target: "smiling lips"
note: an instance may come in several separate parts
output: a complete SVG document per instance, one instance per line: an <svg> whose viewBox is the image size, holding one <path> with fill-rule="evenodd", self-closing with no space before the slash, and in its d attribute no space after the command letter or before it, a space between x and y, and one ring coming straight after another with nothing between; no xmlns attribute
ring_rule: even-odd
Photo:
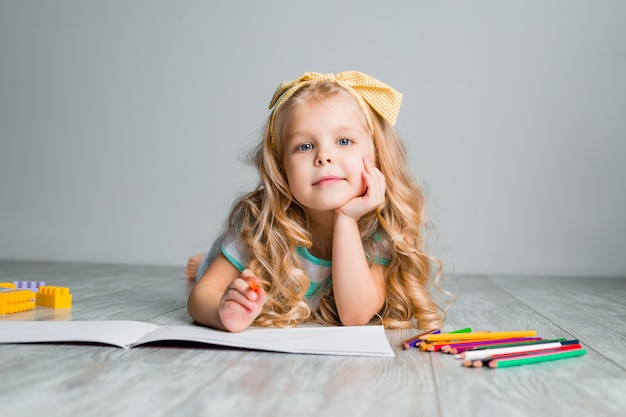
<svg viewBox="0 0 626 417"><path fill-rule="evenodd" d="M317 186L328 185L343 181L343 178L334 176L326 176L321 178L316 182L312 185Z"/></svg>

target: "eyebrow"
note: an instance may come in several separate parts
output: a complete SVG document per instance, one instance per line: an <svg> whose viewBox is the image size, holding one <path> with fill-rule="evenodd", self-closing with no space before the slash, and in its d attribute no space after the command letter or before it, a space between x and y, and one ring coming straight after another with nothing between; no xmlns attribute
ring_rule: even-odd
<svg viewBox="0 0 626 417"><path fill-rule="evenodd" d="M345 134L349 134L350 136L354 136L365 133L365 134L369 134L368 130L361 129L361 128L348 125L340 126L332 130L332 132L338 135ZM307 131L297 130L285 136L285 141L289 141L301 136L308 137L312 136Z"/></svg>

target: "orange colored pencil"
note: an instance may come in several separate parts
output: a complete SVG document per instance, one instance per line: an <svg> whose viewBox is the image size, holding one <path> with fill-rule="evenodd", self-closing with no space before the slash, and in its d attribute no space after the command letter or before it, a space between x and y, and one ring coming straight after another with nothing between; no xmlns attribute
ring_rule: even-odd
<svg viewBox="0 0 626 417"><path fill-rule="evenodd" d="M257 279L254 277L249 280L249 284L250 288L254 291L256 291L260 288L258 284Z"/></svg>

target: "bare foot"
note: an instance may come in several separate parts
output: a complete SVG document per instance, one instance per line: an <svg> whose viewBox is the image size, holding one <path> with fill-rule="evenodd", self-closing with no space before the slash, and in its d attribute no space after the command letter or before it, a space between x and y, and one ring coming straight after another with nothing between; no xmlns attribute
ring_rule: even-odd
<svg viewBox="0 0 626 417"><path fill-rule="evenodd" d="M185 274L188 281L195 281L197 271L201 262L205 255L206 254L202 253L190 257L188 260L186 269Z"/></svg>

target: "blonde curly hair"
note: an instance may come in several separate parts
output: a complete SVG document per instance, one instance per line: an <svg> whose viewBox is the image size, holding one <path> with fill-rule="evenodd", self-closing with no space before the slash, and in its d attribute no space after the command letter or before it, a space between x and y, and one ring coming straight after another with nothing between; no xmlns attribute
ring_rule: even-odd
<svg viewBox="0 0 626 417"><path fill-rule="evenodd" d="M275 135L271 134L268 120L261 141L253 150L249 158L260 174L260 180L255 189L238 199L234 205L226 225L230 233L240 236L252 256L247 267L257 275L267 293L268 298L254 324L258 326L287 327L310 321L326 324L340 325L330 281L323 283L319 309L312 311L305 298L310 282L296 253L296 247L310 248L313 244L307 225L307 213L294 198L288 185L283 165L282 142L286 124L294 108L309 100L319 100L337 96L356 101L345 89L332 81L320 81L303 86L282 105L275 116ZM378 317L387 328L406 328L414 326L423 329L442 328L445 311L436 305L430 293L442 277L442 262L424 251L424 235L426 228L424 195L409 168L405 148L394 128L369 108L374 125L373 140L378 167L387 179L386 199L382 206L361 218L358 223L365 252L371 262L375 257L376 247L391 255L390 264L385 270L386 299Z"/></svg>

